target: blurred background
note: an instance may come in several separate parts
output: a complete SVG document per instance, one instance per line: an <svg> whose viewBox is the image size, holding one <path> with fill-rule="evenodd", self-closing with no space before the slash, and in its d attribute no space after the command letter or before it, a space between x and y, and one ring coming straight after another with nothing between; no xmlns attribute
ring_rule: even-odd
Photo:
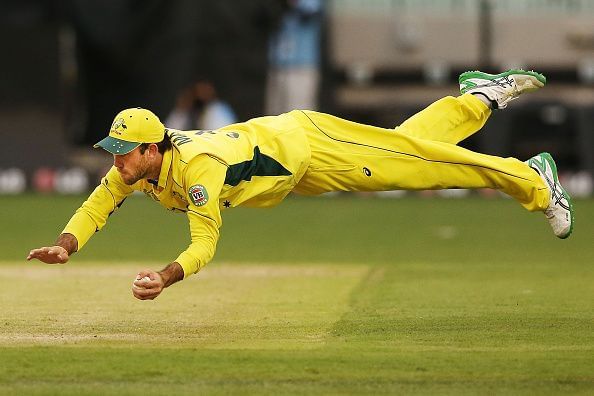
<svg viewBox="0 0 594 396"><path fill-rule="evenodd" d="M322 111L365 123L391 128L433 101L458 92L457 79L459 72L476 69L492 72L519 67L537 70L548 76L547 88L516 101L506 111L496 112L483 131L462 144L480 152L525 159L540 151L550 151L557 160L567 187L575 196L591 197L594 168L594 0L122 0L3 0L0 4L0 39L3 57L0 67L0 132L2 139L0 162L0 195L28 192L76 194L92 189L111 162L111 157L90 147L106 135L115 114L123 108L140 106L152 109L169 127L184 129L209 129L258 116L302 108Z"/></svg>

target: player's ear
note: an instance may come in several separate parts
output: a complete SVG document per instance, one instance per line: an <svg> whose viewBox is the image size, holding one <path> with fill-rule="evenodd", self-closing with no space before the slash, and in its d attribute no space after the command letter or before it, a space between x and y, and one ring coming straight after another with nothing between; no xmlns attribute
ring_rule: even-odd
<svg viewBox="0 0 594 396"><path fill-rule="evenodd" d="M158 148L157 144L153 143L151 143L148 148L149 152L152 157L156 156L158 152Z"/></svg>

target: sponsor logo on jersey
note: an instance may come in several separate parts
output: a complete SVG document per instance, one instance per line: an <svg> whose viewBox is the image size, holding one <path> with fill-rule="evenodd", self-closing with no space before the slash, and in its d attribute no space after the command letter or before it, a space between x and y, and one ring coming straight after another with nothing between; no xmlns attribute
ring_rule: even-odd
<svg viewBox="0 0 594 396"><path fill-rule="evenodd" d="M127 127L123 118L118 118L118 119L114 121L111 128L111 132L112 132L118 135L122 135L122 134Z"/></svg>
<svg viewBox="0 0 594 396"><path fill-rule="evenodd" d="M190 200L197 206L201 206L205 205L208 201L208 194L206 188L202 185L198 184L190 187L188 192Z"/></svg>

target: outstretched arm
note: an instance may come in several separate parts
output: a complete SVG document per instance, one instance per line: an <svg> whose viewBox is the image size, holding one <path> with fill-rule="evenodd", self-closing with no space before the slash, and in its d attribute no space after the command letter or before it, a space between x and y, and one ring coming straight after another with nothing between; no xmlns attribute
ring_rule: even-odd
<svg viewBox="0 0 594 396"><path fill-rule="evenodd" d="M132 187L125 185L118 173L116 168L112 167L99 185L71 218L53 246L37 248L30 251L27 260L36 259L49 264L66 263L71 255L81 249L93 234L101 229L105 224L110 214L114 212L133 191Z"/></svg>
<svg viewBox="0 0 594 396"><path fill-rule="evenodd" d="M58 238L54 246L47 247L43 247L31 250L26 260L37 259L48 264L63 264L67 262L72 254L78 250L78 242L75 236L69 233L63 233Z"/></svg>
<svg viewBox="0 0 594 396"><path fill-rule="evenodd" d="M201 155L194 158L188 165L185 170L183 182L187 194L186 198L188 202L187 213L190 225L191 238L192 242L188 248L177 257L177 259L162 270L157 272L148 269L139 272L132 286L132 292L135 297L142 300L153 299L160 295L163 289L199 271L212 257L216 248L221 220L218 198L224 182L227 168L221 161L207 155Z"/></svg>
<svg viewBox="0 0 594 396"><path fill-rule="evenodd" d="M219 196L223 188L228 167L220 160L205 153L192 159L187 166L184 173L183 183L188 204L187 209L187 215L189 223L191 242L188 248L177 257L174 261L180 264L184 272L184 278L196 273L210 261L215 252L222 220L219 204Z"/></svg>

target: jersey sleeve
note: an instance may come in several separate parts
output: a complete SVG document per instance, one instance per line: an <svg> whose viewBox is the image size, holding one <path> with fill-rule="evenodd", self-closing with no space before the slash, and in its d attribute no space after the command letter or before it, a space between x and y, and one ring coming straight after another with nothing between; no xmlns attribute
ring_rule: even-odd
<svg viewBox="0 0 594 396"><path fill-rule="evenodd" d="M181 265L184 271L184 278L196 273L210 261L214 255L219 237L219 229L222 224L219 202L219 196L224 184L227 169L227 165L218 159L206 154L201 154L194 158L186 167L183 178L183 185L188 203L187 213L191 237L191 244L185 251L181 253L175 261Z"/></svg>
<svg viewBox="0 0 594 396"><path fill-rule="evenodd" d="M122 204L126 197L133 192L133 188L125 184L122 180L116 168L112 167L102 179L100 184L95 189L87 199L71 218L62 232L71 234L75 236L78 242L78 251L82 248L94 233L102 229L106 223L109 216Z"/></svg>

